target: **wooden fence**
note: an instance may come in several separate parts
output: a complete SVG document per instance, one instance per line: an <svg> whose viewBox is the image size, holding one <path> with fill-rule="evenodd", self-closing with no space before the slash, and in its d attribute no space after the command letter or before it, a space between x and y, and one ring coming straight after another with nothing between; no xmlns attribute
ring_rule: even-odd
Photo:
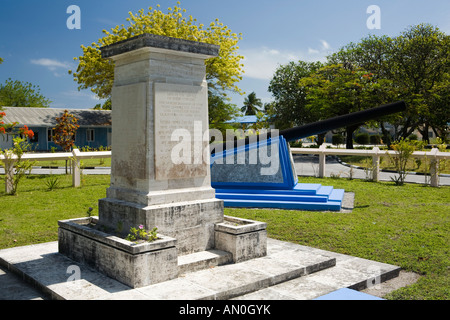
<svg viewBox="0 0 450 320"><path fill-rule="evenodd" d="M292 154L308 154L319 155L319 177L325 177L326 169L326 155L333 155L339 156L344 155L350 155L368 157L372 157L372 166L369 167L372 172L372 177L373 181L379 181L380 169L380 157L395 157L399 152L380 150L377 146L370 150L350 149L328 149L325 144L320 147L318 148L291 148ZM438 148L434 148L429 151L417 151L412 154L412 157L419 158L428 159L430 164L430 185L434 187L439 187L439 161L442 159L446 159L450 158L450 153L444 152L440 152Z"/></svg>
<svg viewBox="0 0 450 320"><path fill-rule="evenodd" d="M319 177L325 177L326 169L326 155L354 155L359 156L372 157L372 178L375 182L379 180L380 166L380 157L395 157L397 151L383 151L376 147L370 150L336 149L327 149L324 144L319 148L291 148L292 154L308 154L319 155ZM22 160L39 161L71 160L73 186L78 188L81 184L81 161L85 159L98 159L111 157L111 151L93 152L80 152L77 148L70 153L46 153L38 154L30 153L22 155ZM439 160L450 158L450 153L442 152L435 148L430 151L417 151L412 154L413 158L427 158L430 162L430 185L434 187L439 187ZM0 154L0 160L5 163L5 169L6 179L5 188L7 193L11 193L14 174L14 164L17 159L14 155L11 159L5 160L4 156Z"/></svg>
<svg viewBox="0 0 450 320"><path fill-rule="evenodd" d="M87 159L92 159L111 158L111 151L91 152L80 152L78 149L74 149L73 152L61 153L28 153L23 155L21 159L23 160L36 161L49 161L68 160L71 162L73 187L79 187L81 184L81 161ZM13 186L12 186L14 175L14 164L17 160L16 156L11 157L11 159L5 160L4 156L0 154L0 161L3 161L5 165L5 172L6 176L5 189L7 194L11 193Z"/></svg>

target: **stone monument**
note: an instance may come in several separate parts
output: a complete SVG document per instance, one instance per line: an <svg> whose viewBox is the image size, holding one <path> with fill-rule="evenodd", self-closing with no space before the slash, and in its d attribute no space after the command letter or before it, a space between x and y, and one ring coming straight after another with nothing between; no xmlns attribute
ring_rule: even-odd
<svg viewBox="0 0 450 320"><path fill-rule="evenodd" d="M59 222L59 251L76 261L83 262L132 287L140 287L175 278L178 274L178 257L214 249L230 252L234 263L266 255L266 224L253 221L224 217L223 201L215 198L215 191L211 186L209 155L208 139L203 138L208 127L208 93L205 60L219 56L219 46L191 41L147 34L139 36L101 48L103 58L112 59L115 64L115 75L112 93L112 155L111 184L107 191L107 198L99 200L99 217L93 220L79 219ZM161 238L153 243L134 244L110 234L112 230L123 235L141 224L148 231L157 226ZM183 161L174 160L177 156L177 129L192 139L188 150L184 149ZM94 221L97 228L87 226Z"/></svg>

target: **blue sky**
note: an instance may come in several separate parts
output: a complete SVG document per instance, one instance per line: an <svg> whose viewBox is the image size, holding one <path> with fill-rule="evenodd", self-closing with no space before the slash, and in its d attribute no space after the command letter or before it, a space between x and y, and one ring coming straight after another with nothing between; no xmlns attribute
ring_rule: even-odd
<svg viewBox="0 0 450 320"><path fill-rule="evenodd" d="M234 32L243 34L239 53L245 56L245 77L238 85L248 94L253 91L265 102L270 102L271 96L267 90L271 78L278 65L299 60L311 61L324 60L325 56L352 42L357 42L370 34L396 36L410 26L422 23L430 23L450 35L450 0L344 0L340 1L324 0L307 1L303 0L226 0L182 0L180 6L205 26L217 18ZM42 94L52 101L51 108L90 108L100 102L90 90L77 91L78 85L68 73L69 68L75 70L78 65L72 59L81 55L80 45L89 45L102 37L102 29L109 29L121 24L127 24L128 11L133 12L160 4L163 11L175 5L177 1L124 0L0 0L0 55L5 61L0 67L0 84L9 79L26 81L39 86ZM69 30L65 24L70 15L66 11L71 4L81 8L81 30ZM377 5L381 11L381 28L369 30L366 23L371 15L366 12L369 5ZM232 102L241 107L244 96L232 95Z"/></svg>

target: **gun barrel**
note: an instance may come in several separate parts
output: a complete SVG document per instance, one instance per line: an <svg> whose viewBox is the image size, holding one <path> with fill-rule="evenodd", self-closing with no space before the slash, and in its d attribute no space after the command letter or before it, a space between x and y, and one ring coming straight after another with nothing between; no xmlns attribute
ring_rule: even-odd
<svg viewBox="0 0 450 320"><path fill-rule="evenodd" d="M371 120L375 120L385 116L401 112L406 110L406 105L404 101L400 101L393 103L384 105L366 110L361 111L324 120L285 130L279 132L279 135L284 137L287 142L298 140L304 138L337 129L366 122ZM234 148L243 144L247 145L249 143L249 139L247 136L244 143L238 143L235 139L234 144ZM227 150L227 143L224 143L220 150ZM271 137L271 132L269 131L265 136L267 139ZM212 154L215 154L215 150L212 150Z"/></svg>
<svg viewBox="0 0 450 320"><path fill-rule="evenodd" d="M323 133L340 128L363 123L372 120L378 119L384 116L394 114L406 110L406 105L404 101L401 101L389 104L378 107L332 118L325 120L281 131L280 134L288 141L292 141L314 135Z"/></svg>

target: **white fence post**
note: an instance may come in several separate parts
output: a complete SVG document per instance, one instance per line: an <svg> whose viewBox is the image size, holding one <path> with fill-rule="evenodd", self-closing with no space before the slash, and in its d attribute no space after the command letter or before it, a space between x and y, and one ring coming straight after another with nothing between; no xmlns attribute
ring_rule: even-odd
<svg viewBox="0 0 450 320"><path fill-rule="evenodd" d="M72 151L73 156L72 161L72 175L73 187L77 188L81 186L81 165L80 152L77 148Z"/></svg>
<svg viewBox="0 0 450 320"><path fill-rule="evenodd" d="M4 160L5 170L5 176L6 174L5 181L5 190L6 194L12 194L14 189L14 165L15 161L6 159Z"/></svg>
<svg viewBox="0 0 450 320"><path fill-rule="evenodd" d="M434 187L439 187L439 161L437 157L437 154L439 150L437 148L433 148L430 153L431 157L430 166L431 186Z"/></svg>
<svg viewBox="0 0 450 320"><path fill-rule="evenodd" d="M319 176L320 178L324 178L326 173L326 146L327 145L323 144L319 147Z"/></svg>
<svg viewBox="0 0 450 320"><path fill-rule="evenodd" d="M372 151L373 151L374 154L372 160L372 177L373 181L377 182L379 181L380 165L380 156L379 154L380 150L378 147L374 147Z"/></svg>

